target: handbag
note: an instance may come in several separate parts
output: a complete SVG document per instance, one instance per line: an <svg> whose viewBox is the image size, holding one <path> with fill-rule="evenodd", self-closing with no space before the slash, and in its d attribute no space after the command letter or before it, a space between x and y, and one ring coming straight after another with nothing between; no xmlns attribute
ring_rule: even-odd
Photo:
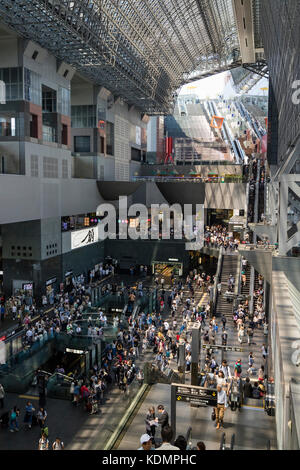
<svg viewBox="0 0 300 470"><path fill-rule="evenodd" d="M215 421L216 419L216 414L214 409L213 409L211 417L212 421Z"/></svg>

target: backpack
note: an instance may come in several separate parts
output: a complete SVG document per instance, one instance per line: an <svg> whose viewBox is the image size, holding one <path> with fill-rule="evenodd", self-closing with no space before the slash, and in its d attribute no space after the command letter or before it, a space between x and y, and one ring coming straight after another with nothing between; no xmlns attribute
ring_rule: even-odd
<svg viewBox="0 0 300 470"><path fill-rule="evenodd" d="M239 364L236 365L236 370L239 375L242 371L241 365Z"/></svg>

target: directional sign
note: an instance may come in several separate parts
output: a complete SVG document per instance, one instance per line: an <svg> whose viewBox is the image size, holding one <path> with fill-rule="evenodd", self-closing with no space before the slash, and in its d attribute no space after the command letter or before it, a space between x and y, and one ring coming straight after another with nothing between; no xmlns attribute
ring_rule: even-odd
<svg viewBox="0 0 300 470"><path fill-rule="evenodd" d="M242 348L228 346L216 345L204 345L203 344L202 349L208 349L215 350L222 349L225 351L243 352L245 350Z"/></svg>
<svg viewBox="0 0 300 470"><path fill-rule="evenodd" d="M176 401L188 402L188 403L200 406L217 406L217 390L213 389L203 388L205 387L191 386L186 387L176 386Z"/></svg>

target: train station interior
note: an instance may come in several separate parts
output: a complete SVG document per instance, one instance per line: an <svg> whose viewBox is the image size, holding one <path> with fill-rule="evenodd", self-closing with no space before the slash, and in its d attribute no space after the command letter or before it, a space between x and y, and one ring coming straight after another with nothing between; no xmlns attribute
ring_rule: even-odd
<svg viewBox="0 0 300 470"><path fill-rule="evenodd" d="M110 451L161 450L187 451L207 450L300 450L300 163L300 4L298 0L71 0L0 0L0 450L101 450Z"/></svg>

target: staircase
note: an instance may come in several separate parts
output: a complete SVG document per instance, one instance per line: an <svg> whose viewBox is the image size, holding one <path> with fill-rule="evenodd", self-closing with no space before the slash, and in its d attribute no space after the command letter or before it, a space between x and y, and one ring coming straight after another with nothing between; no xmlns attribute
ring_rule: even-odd
<svg viewBox="0 0 300 470"><path fill-rule="evenodd" d="M233 306L232 302L228 302L225 297L225 294L228 288L228 279L231 273L235 279L235 283L237 283L236 272L237 274L238 261L238 257L237 253L232 255L223 255L223 261L221 277L222 288L221 295L218 295L217 305L216 310L216 316L220 316L223 314L228 317L232 318L232 308Z"/></svg>

